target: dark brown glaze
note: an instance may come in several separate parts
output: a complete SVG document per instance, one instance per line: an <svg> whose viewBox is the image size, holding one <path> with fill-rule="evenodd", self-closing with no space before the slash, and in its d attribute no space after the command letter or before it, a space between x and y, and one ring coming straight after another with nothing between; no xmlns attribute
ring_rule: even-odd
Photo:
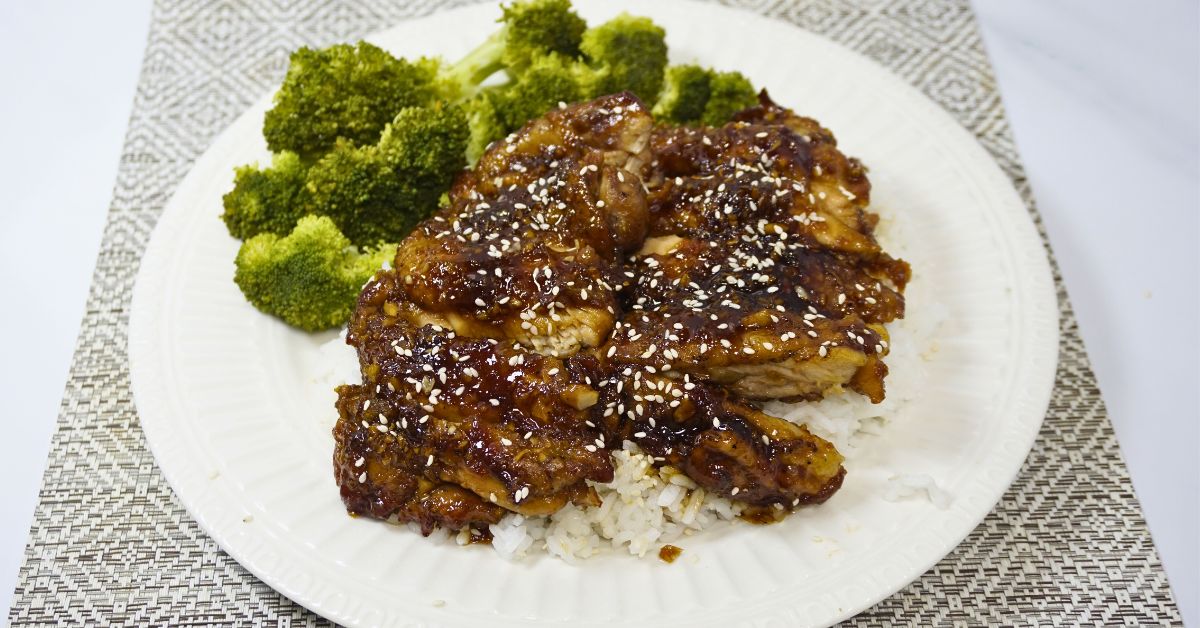
<svg viewBox="0 0 1200 628"><path fill-rule="evenodd" d="M616 95L550 113L496 145L452 188L448 207L421 225L399 247L393 270L381 272L362 290L346 340L358 350L364 384L340 389L335 467L344 502L352 513L419 521L427 534L436 524L452 528L496 522L505 509L528 515L550 514L568 503L591 504L596 497L585 481L611 482L613 470L603 433L588 421L599 373L595 360L560 360L552 356L603 343L616 319L618 306L611 283L618 280L621 259L644 239L647 215L641 179L621 166L639 167L652 123L643 105L630 95Z"/></svg>
<svg viewBox="0 0 1200 628"><path fill-rule="evenodd" d="M355 514L420 522L423 530L472 526L480 535L507 510L535 516L596 499L587 482L612 481L610 450L631 439L659 463L673 465L707 490L751 505L748 516L767 520L804 504L824 502L840 487L845 472L835 448L803 427L763 413L745 399L816 398L844 386L881 401L888 339L882 324L903 316L908 265L883 253L873 235L877 218L866 210L870 189L862 164L841 154L832 135L813 121L776 106L766 97L731 124L717 129L654 129L644 105L626 93L555 110L495 145L451 188L448 206L400 244L393 270L381 272L363 289L347 339L358 350L364 384L340 388L335 471L347 508Z"/></svg>
<svg viewBox="0 0 1200 628"><path fill-rule="evenodd" d="M778 107L763 93L760 105L738 115L735 122L720 128L657 128L651 138L651 159L642 173L649 183L651 234L626 274L622 295L628 313L617 325L605 354L614 360L674 368L727 386L750 398L812 399L846 386L878 402L883 399L887 340L882 324L904 316L903 287L908 279L908 265L883 253L873 235L878 218L866 210L871 188L862 165L840 153L832 135L813 121Z"/></svg>
<svg viewBox="0 0 1200 628"><path fill-rule="evenodd" d="M504 513L503 509L458 486L429 479L410 470L420 467L419 452L391 434L364 426L382 425L378 420L379 413L363 406L372 397L364 386L341 386L339 390L338 410L344 418L337 423L334 432L336 446L334 459L335 479L338 483L343 501L350 513L384 519L394 517L399 521L413 521L419 524L423 533L429 535L438 525L455 531L471 524L486 529L487 524L498 522Z"/></svg>
<svg viewBox="0 0 1200 628"><path fill-rule="evenodd" d="M584 480L611 481L612 465L599 430L587 425L589 408L598 399L592 383L598 375L583 362L567 362L527 350L510 342L460 336L451 331L431 325L418 328L386 312L398 294L399 274L382 272L363 290L346 340L358 350L364 385L364 410L377 420L342 426L338 429L388 434L407 455L393 460L404 466L402 473L436 482L451 482L507 509L530 515L547 514L570 502L588 499L590 491ZM342 423L352 423L356 417L341 407Z"/></svg>
<svg viewBox="0 0 1200 628"><path fill-rule="evenodd" d="M554 111L493 146L451 189L449 207L417 228L398 249L395 267L404 274L402 306L405 317L415 324L436 323L468 336L510 338L547 353L565 355L603 343L615 319L616 304L613 287L623 255L641 245L647 225L646 201L640 179L622 166L640 163L652 122L643 105L630 95L620 94Z"/></svg>
<svg viewBox="0 0 1200 628"><path fill-rule="evenodd" d="M870 398L882 400L882 386L857 386L854 374L886 353L887 341L881 323L893 320L903 314L903 298L884 283L840 261L829 252L790 243L773 233L726 242L675 238L663 252L642 254L632 269L624 295L629 302L626 316L616 326L604 354L614 360L680 370L731 386L738 392L752 398L812 398L849 381L855 390L879 392Z"/></svg>
<svg viewBox="0 0 1200 628"><path fill-rule="evenodd" d="M586 153L598 153L603 163L636 173L649 157L647 150L649 134L653 123L645 105L629 92L622 92L575 105L561 107L531 121L524 127L503 140L491 145L472 170L456 182L450 191L451 199L476 194L491 196L514 185L525 185L531 177L547 176L558 161L564 157Z"/></svg>
<svg viewBox="0 0 1200 628"><path fill-rule="evenodd" d="M642 173L650 190L651 236L675 235L723 242L748 236L775 234L792 246L827 249L901 290L908 278L906 265L885 256L873 236L878 217L866 210L871 188L862 164L841 154L832 135L816 123L775 105L764 92L760 97L761 104L734 117L736 121L720 128L658 127L650 138L652 158Z"/></svg>
<svg viewBox="0 0 1200 628"><path fill-rule="evenodd" d="M721 387L709 383L671 377L651 367L614 367L614 372L601 385L601 398L595 409L596 419L610 435L609 441L629 440L657 459L679 469L706 490L749 504L770 506L787 510L803 504L822 503L839 488L843 477L842 458L832 444L810 433L807 428L760 412Z"/></svg>

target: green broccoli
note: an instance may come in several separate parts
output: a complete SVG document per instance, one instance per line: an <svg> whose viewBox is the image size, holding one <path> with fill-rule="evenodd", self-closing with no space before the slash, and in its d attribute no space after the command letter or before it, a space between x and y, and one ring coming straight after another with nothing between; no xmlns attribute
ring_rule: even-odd
<svg viewBox="0 0 1200 628"><path fill-rule="evenodd" d="M272 168L239 167L233 191L226 196L224 219L231 234L241 239L265 232L286 235L302 214L329 215L355 244L368 245L382 240L395 241L437 207L437 200L464 166L469 141L472 161L490 143L563 100L572 101L580 97L566 64L576 54L586 23L573 12L569 0L532 0L504 8L503 27L478 50L452 66L423 58L413 62L395 58L372 44L337 45L321 50L301 49L292 55L287 75L263 124L270 150L283 152ZM499 69L507 69L514 78L509 83L476 95L480 84ZM395 127L387 143L381 137L389 122ZM416 109L428 109L427 116L415 113Z"/></svg>
<svg viewBox="0 0 1200 628"><path fill-rule="evenodd" d="M711 93L710 85L712 72L697 65L680 65L667 68L662 89L653 108L652 113L658 121L682 125L695 123L701 119Z"/></svg>
<svg viewBox="0 0 1200 628"><path fill-rule="evenodd" d="M360 246L399 241L418 223L436 210L441 196L466 164L464 156L468 135L466 119L460 107L437 105L402 109L385 129L378 144L359 148L343 140L310 169L304 185L307 196L306 213L330 217L352 242Z"/></svg>
<svg viewBox="0 0 1200 628"><path fill-rule="evenodd" d="M276 157L270 168L245 167L237 169L234 188L225 198L224 220L231 234L246 241L238 257L236 282L254 305L304 329L326 328L345 322L358 286L348 288L334 280L333 261L321 266L314 259L335 259L348 269L358 253L346 252L348 246L372 247L398 241L443 203L452 180L489 145L560 103L629 90L650 103L662 86L666 57L665 32L647 19L624 15L589 30L567 0L526 0L504 8L499 31L454 65L428 59L401 60L370 44L338 45L321 50L301 49L292 55L286 77L264 122L264 137ZM501 71L505 79L492 80Z"/></svg>
<svg viewBox="0 0 1200 628"><path fill-rule="evenodd" d="M474 164L493 141L503 137L509 132L504 123L503 118L499 110L500 104L498 94L491 90L487 90L478 94L464 104L463 107L468 119L469 133L466 152L466 157L469 164Z"/></svg>
<svg viewBox="0 0 1200 628"><path fill-rule="evenodd" d="M470 163L475 162L490 143L521 127L527 122L554 108L559 102L573 102L582 98L581 86L577 83L575 63L556 54L550 54L534 58L525 70L507 83L483 89L465 105L470 119L471 139L468 143L467 158Z"/></svg>
<svg viewBox="0 0 1200 628"><path fill-rule="evenodd" d="M265 114L263 131L270 151L293 151L309 162L330 150L339 136L357 145L375 144L386 124L404 107L423 106L453 93L451 87L438 80L440 64L435 60L421 58L414 61L396 58L370 43L360 42L356 45L339 44L320 50L301 48L292 54L284 81L274 99L274 107Z"/></svg>
<svg viewBox="0 0 1200 628"><path fill-rule="evenodd" d="M757 104L757 92L751 82L744 76L737 72L720 72L713 75L710 84L711 94L705 106L704 113L701 119L701 123L707 126L720 126L730 121L735 113Z"/></svg>
<svg viewBox="0 0 1200 628"><path fill-rule="evenodd" d="M447 82L457 85L464 96L470 96L481 83L501 70L506 70L511 76L521 73L539 57L550 53L570 58L578 57L580 43L587 23L574 12L569 0L528 0L502 8L503 14L500 21L504 25L483 43L452 66L444 69L443 76Z"/></svg>
<svg viewBox="0 0 1200 628"><path fill-rule="evenodd" d="M580 48L585 60L587 70L580 73L585 99L623 91L630 91L647 103L653 103L662 86L664 70L667 64L667 46L665 42L665 31L647 18L623 14L584 33Z"/></svg>
<svg viewBox="0 0 1200 628"><path fill-rule="evenodd" d="M506 38L496 38L475 51L454 67L486 68L478 74L465 78L466 72L456 74L460 83L486 79L485 73L504 70L508 77L506 82L479 90L466 104L471 128L471 139L468 144L468 160L473 163L491 142L501 138L562 102L571 102L627 90L650 102L659 91L666 62L665 32L648 19L622 15L599 26L582 32L582 21L570 11L570 4L562 0L543 0L519 5L505 10ZM565 34L554 40L535 36L531 27L520 30L511 21L520 8L531 13L538 6L542 12L556 11L557 19L570 25ZM544 17L540 21L526 20L531 23L543 24L555 21ZM523 38L513 41L516 32L525 32Z"/></svg>
<svg viewBox="0 0 1200 628"><path fill-rule="evenodd" d="M757 104L756 91L748 79L738 72L718 72L693 65L683 65L669 67L665 74L665 82L652 112L659 121L673 124L690 125L720 126L730 121L737 112Z"/></svg>
<svg viewBox="0 0 1200 628"><path fill-rule="evenodd" d="M243 240L264 232L285 234L290 231L299 217L305 213L304 186L307 168L295 153L283 152L275 155L271 167L260 169L253 165L236 168L234 188L223 197L224 212L221 216L232 236Z"/></svg>
<svg viewBox="0 0 1200 628"><path fill-rule="evenodd" d="M395 244L359 253L328 218L308 216L300 219L290 234L283 237L268 232L253 237L243 243L236 258L234 280L250 303L263 312L280 318L290 325L312 332L341 326L348 320L362 286L386 262L390 262L395 256Z"/></svg>

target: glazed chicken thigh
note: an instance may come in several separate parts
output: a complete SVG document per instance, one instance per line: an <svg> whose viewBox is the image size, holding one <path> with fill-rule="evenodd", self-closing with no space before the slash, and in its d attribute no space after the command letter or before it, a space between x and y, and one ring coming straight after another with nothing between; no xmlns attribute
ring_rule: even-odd
<svg viewBox="0 0 1200 628"><path fill-rule="evenodd" d="M645 105L627 93L556 109L492 146L451 188L446 207L401 242L392 268L378 272L359 297L346 340L358 351L363 383L340 387L334 473L350 513L419 523L426 535L436 527L483 529L509 512L549 515L565 505L595 503L593 485L613 480L612 450L631 440L658 463L675 467L705 489L774 514L828 499L840 486L846 470L834 446L800 426L761 412L759 399L818 399L846 388L882 401L888 342L884 324L903 316L908 265L885 254L873 236L877 218L866 210L870 187L861 164L841 154L828 130L772 103L764 92L760 103L721 128L655 127Z"/></svg>

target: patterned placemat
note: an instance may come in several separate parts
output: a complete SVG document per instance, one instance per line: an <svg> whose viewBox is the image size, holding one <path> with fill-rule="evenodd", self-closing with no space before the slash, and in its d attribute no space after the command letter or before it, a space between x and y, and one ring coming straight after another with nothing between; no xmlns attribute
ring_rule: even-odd
<svg viewBox="0 0 1200 628"><path fill-rule="evenodd" d="M146 445L131 396L125 349L129 299L139 260L161 209L194 160L224 127L281 79L291 49L355 39L409 17L426 14L444 5L427 0L291 1L158 0L111 208L9 621L16 626L54 624L198 625L327 623L248 574L196 526L162 478ZM1020 475L999 505L962 545L910 586L849 622L854 625L1173 625L1181 621L1123 462L1056 266L1062 340L1056 386L1042 432ZM981 140L1011 178L1041 227L972 13L965 0L741 0L728 3L782 19L827 36L882 63L942 105Z"/></svg>

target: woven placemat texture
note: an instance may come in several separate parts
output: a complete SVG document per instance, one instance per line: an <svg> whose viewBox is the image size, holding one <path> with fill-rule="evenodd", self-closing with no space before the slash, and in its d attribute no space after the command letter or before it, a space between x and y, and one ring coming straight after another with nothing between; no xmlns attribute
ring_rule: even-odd
<svg viewBox="0 0 1200 628"><path fill-rule="evenodd" d="M140 258L161 209L190 166L222 128L280 81L293 48L350 40L447 5L426 0L242 0L159 0L155 5L147 50L92 286L9 619L14 626L56 624L196 625L275 624L317 625L327 623L248 574L196 526L159 473L139 425L130 390L125 346L129 300ZM1056 266L1062 344L1056 386L1042 432L1020 475L1002 501L964 543L912 585L847 623L854 625L1175 625L1181 621L1125 468ZM883 64L941 104L992 153L1038 218L971 10L965 0L749 0L729 2L820 33Z"/></svg>

